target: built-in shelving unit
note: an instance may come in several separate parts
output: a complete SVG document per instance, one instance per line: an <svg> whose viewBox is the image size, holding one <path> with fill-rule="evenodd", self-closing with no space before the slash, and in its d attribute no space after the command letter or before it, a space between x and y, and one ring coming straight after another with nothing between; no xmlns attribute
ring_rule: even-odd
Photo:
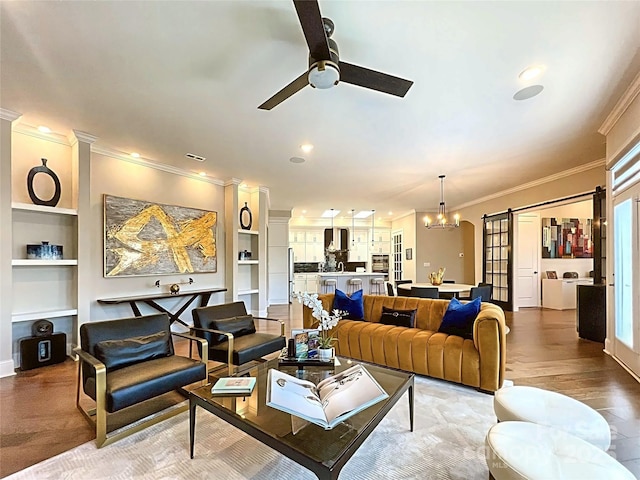
<svg viewBox="0 0 640 480"><path fill-rule="evenodd" d="M54 332L66 333L66 354L71 354L72 349L78 342L78 326L88 320L90 299L83 291L88 283L79 280L87 277L89 244L78 239L89 233L79 228L80 211L89 212L88 181L80 184L81 180L88 180L91 154L90 146L96 137L75 130L69 137L53 133L44 134L27 125L20 125L16 122L6 123L4 115L2 120L3 138L10 148L3 150L2 162L8 169L2 169L0 184L3 193L0 197L0 211L7 227L2 240L6 242L0 250L0 265L4 291L10 291L0 306L3 352L11 352L11 357L3 356L0 360L0 376L10 374L10 369L21 367L20 339L32 336L31 327L36 320L49 320L54 324ZM33 167L40 166L42 157L48 159L47 167L54 171L60 182L60 198L57 206L48 206L32 203L26 181L29 172ZM64 247L62 259L55 260L27 258L27 245L43 242ZM34 178L34 191L39 198L47 199L53 197L53 182L46 182L47 173L38 173Z"/></svg>
<svg viewBox="0 0 640 480"><path fill-rule="evenodd" d="M12 266L22 266L26 267L43 266L74 266L78 263L76 259L50 260L26 259L12 259Z"/></svg>
<svg viewBox="0 0 640 480"><path fill-rule="evenodd" d="M37 320L44 318L50 319L55 318L68 317L77 315L77 309L62 309L60 310L53 310L37 311L26 313L18 313L12 314L12 322L14 323Z"/></svg>

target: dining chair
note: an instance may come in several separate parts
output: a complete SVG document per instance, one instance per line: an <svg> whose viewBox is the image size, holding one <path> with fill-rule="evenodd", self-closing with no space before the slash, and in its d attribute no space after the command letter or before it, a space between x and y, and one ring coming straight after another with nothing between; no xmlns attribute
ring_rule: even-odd
<svg viewBox="0 0 640 480"><path fill-rule="evenodd" d="M450 284L454 284L457 282L454 280L443 280L442 284L443 283Z"/></svg>
<svg viewBox="0 0 640 480"><path fill-rule="evenodd" d="M426 298L439 299L439 293L437 287L418 287L414 286L409 290L407 292L407 296L413 297Z"/></svg>
<svg viewBox="0 0 640 480"><path fill-rule="evenodd" d="M387 295L391 297L396 296L396 294L394 290L394 288L391 282L386 282Z"/></svg>
<svg viewBox="0 0 640 480"><path fill-rule="evenodd" d="M468 297L461 298L461 300L473 300L480 297L482 302L489 302L491 299L492 287L489 285L483 285L485 286L472 287L470 290L470 296Z"/></svg>

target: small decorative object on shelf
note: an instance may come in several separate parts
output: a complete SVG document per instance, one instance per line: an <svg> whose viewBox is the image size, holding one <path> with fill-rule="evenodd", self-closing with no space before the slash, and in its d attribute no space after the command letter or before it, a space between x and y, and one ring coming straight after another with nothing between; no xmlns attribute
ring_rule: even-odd
<svg viewBox="0 0 640 480"><path fill-rule="evenodd" d="M40 245L34 244L28 244L26 247L27 255L27 259L56 260L63 260L63 247L59 245L51 245L46 241L42 241Z"/></svg>
<svg viewBox="0 0 640 480"><path fill-rule="evenodd" d="M171 284L166 284L164 285L169 285L169 290L171 294L178 294L180 291L180 285L189 285L194 283L193 279L189 277L188 281L179 282ZM160 279L155 282L156 287L160 288L163 284L160 283Z"/></svg>
<svg viewBox="0 0 640 480"><path fill-rule="evenodd" d="M58 177L51 169L46 166L47 162L47 158L41 158L42 164L43 165L34 167L29 171L27 178L27 184L29 196L34 204L55 207L59 202L61 194L61 185ZM36 194L34 190L33 183L36 173L45 173L51 177L55 186L55 190L53 196L48 200L41 200Z"/></svg>
<svg viewBox="0 0 640 480"><path fill-rule="evenodd" d="M250 230L252 225L252 214L247 204L247 202L246 201L244 205L245 206L240 209L240 225L242 229L246 230ZM245 217L249 217L246 223L245 222Z"/></svg>
<svg viewBox="0 0 640 480"><path fill-rule="evenodd" d="M439 272L432 272L429 276L429 280L431 284L437 286L442 284L443 282L444 274L446 270L446 268L440 267L438 271Z"/></svg>
<svg viewBox="0 0 640 480"><path fill-rule="evenodd" d="M247 251L248 250L244 250L240 252L239 253L239 260L243 261L246 260L251 260L251 252Z"/></svg>

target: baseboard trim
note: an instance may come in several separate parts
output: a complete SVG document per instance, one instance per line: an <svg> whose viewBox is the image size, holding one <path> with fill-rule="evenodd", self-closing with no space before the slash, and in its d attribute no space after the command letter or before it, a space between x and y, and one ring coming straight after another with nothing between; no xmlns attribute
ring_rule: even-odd
<svg viewBox="0 0 640 480"><path fill-rule="evenodd" d="M15 365L13 360L8 360L0 362L0 378L11 376L15 375Z"/></svg>
<svg viewBox="0 0 640 480"><path fill-rule="evenodd" d="M605 350L605 353L609 354L613 360L614 360L625 370L639 383L640 383L640 377L633 372L630 368L615 356L610 354L610 353Z"/></svg>

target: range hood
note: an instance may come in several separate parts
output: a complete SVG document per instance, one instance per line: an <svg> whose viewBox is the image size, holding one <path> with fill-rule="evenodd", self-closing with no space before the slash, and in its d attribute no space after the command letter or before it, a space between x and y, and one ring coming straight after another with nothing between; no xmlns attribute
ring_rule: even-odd
<svg viewBox="0 0 640 480"><path fill-rule="evenodd" d="M349 230L345 228L336 228L338 227L332 229L327 227L324 231L324 245L325 251L329 246L332 241L333 241L335 249L338 251L349 251Z"/></svg>

